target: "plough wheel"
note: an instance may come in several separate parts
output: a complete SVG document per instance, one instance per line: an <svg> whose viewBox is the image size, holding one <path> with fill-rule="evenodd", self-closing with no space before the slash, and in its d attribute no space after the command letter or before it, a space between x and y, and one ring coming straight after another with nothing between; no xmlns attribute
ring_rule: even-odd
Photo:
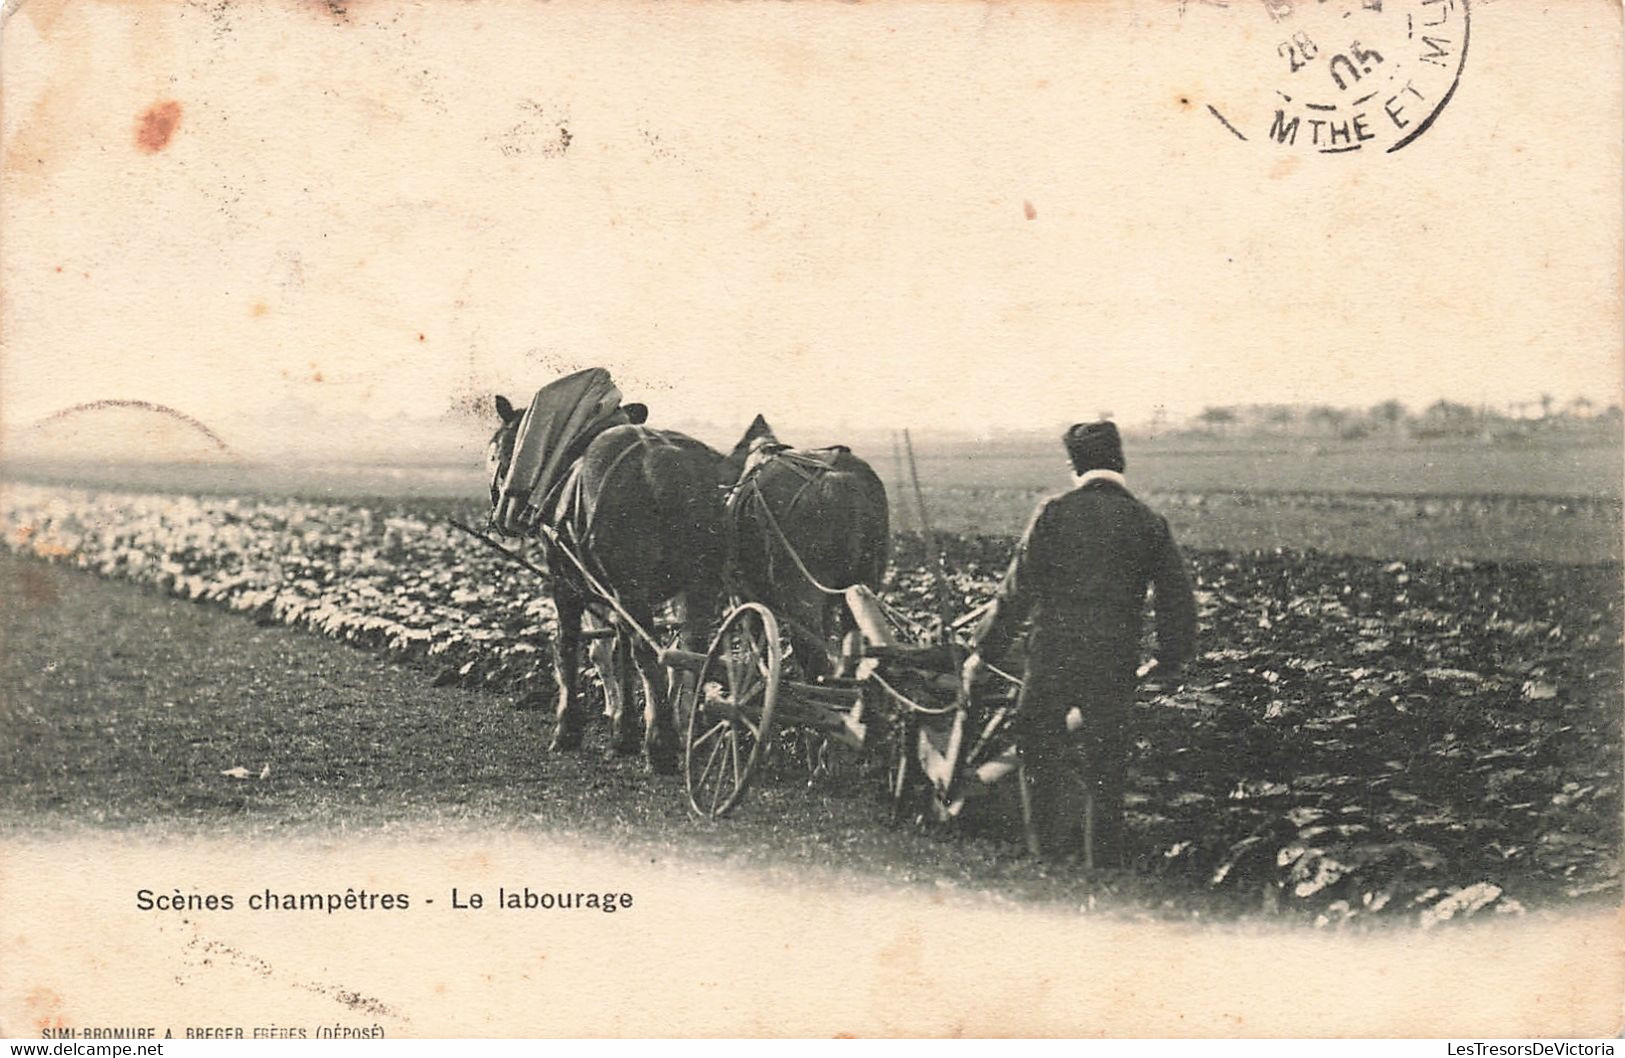
<svg viewBox="0 0 1625 1058"><path fill-rule="evenodd" d="M757 603L744 603L728 614L710 647L696 683L695 700L689 714L685 747L685 782L690 805L698 813L715 819L725 815L742 800L749 782L767 752L781 677L782 653L778 624L771 611Z"/></svg>

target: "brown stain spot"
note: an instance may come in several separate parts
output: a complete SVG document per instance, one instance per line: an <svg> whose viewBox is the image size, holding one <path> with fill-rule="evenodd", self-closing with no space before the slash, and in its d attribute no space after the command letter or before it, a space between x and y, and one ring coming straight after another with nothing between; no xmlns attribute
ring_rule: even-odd
<svg viewBox="0 0 1625 1058"><path fill-rule="evenodd" d="M324 377L321 371L315 371L312 376L312 381L319 383L324 381Z"/></svg>
<svg viewBox="0 0 1625 1058"><path fill-rule="evenodd" d="M918 972L923 965L924 939L919 927L908 923L893 941L879 950L877 960L881 966L893 971Z"/></svg>
<svg viewBox="0 0 1625 1058"><path fill-rule="evenodd" d="M1037 211L1033 204L1029 201L1024 201L1023 206L1023 211L1025 218L1029 221L1035 220L1037 216Z"/></svg>
<svg viewBox="0 0 1625 1058"><path fill-rule="evenodd" d="M165 100L154 104L141 114L137 121L136 134L136 143L139 149L147 153L157 153L167 146L180 122L182 114L181 104L173 100Z"/></svg>
<svg viewBox="0 0 1625 1058"><path fill-rule="evenodd" d="M1301 165L1301 158L1297 155L1289 155L1278 160L1272 167L1269 174L1269 179L1277 180L1289 175Z"/></svg>
<svg viewBox="0 0 1625 1058"><path fill-rule="evenodd" d="M79 157L75 144L81 142L87 114L97 108L93 98L97 76L97 60L105 57L98 49L87 45L91 34L89 6L70 0L30 1L8 5L0 19L7 29L21 30L30 20L44 39L40 42L41 54L50 56L49 84L41 81L39 92L7 91L5 102L5 150L0 169L17 181L6 185L6 195L33 194L51 187L56 173ZM19 11L27 17L11 24L8 17ZM32 94L32 101L24 106L22 101Z"/></svg>
<svg viewBox="0 0 1625 1058"><path fill-rule="evenodd" d="M66 1027L61 1011L63 1000L59 994L47 988L33 988L24 998L25 1006L38 1029Z"/></svg>
<svg viewBox="0 0 1625 1058"><path fill-rule="evenodd" d="M424 342L426 339L425 333L419 333L416 339L420 342Z"/></svg>
<svg viewBox="0 0 1625 1058"><path fill-rule="evenodd" d="M1050 85L1049 79L1045 78L1039 79L1035 82L1035 87L1042 89L1048 88Z"/></svg>
<svg viewBox="0 0 1625 1058"><path fill-rule="evenodd" d="M64 9L74 6L73 0L47 0L47 2L31 2L25 5L18 4L16 8L27 8L24 12L34 24L41 36L50 37Z"/></svg>
<svg viewBox="0 0 1625 1058"><path fill-rule="evenodd" d="M250 309L250 316L255 317L263 317L268 311L268 307L264 301L255 301Z"/></svg>
<svg viewBox="0 0 1625 1058"><path fill-rule="evenodd" d="M1187 109L1192 106L1191 100L1188 96L1182 95L1177 99L1181 107Z"/></svg>
<svg viewBox="0 0 1625 1058"><path fill-rule="evenodd" d="M55 272L61 274L64 270L63 266L59 265L55 267Z"/></svg>

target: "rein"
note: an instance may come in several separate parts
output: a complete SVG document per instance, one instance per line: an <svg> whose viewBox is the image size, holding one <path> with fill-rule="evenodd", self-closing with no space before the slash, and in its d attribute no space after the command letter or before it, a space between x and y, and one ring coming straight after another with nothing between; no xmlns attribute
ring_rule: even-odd
<svg viewBox="0 0 1625 1058"><path fill-rule="evenodd" d="M794 510L808 489L833 467L821 460L780 447L751 466L728 500L730 531L738 532L738 510L741 502L748 499L761 514L773 538L790 558L801 576L818 592L831 596L844 595L844 591L824 585L811 571L778 522L761 488L759 477L767 466L777 463L785 465L804 480L786 506L787 513Z"/></svg>
<svg viewBox="0 0 1625 1058"><path fill-rule="evenodd" d="M759 486L755 481L750 481L746 487L750 490L755 507L760 511L773 536L788 555L802 576L810 585L823 594L835 596L844 594L844 590L832 588L821 583L810 570L780 526ZM794 507L794 502L799 499L807 485L803 485L802 490L797 492L790 506Z"/></svg>

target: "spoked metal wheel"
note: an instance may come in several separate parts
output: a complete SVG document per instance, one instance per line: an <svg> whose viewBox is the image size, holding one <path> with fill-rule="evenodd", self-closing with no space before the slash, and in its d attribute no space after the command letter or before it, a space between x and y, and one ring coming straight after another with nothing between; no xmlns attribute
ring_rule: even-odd
<svg viewBox="0 0 1625 1058"><path fill-rule="evenodd" d="M689 714L685 744L685 782L689 801L695 812L713 818L722 817L739 803L766 753L771 737L783 662L778 623L769 609L757 603L744 603L729 613L712 643L697 680L695 700Z"/></svg>

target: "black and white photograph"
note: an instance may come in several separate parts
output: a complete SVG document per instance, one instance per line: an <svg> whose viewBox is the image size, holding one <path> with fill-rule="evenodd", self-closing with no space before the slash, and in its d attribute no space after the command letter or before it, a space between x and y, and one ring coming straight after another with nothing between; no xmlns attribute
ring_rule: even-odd
<svg viewBox="0 0 1625 1058"><path fill-rule="evenodd" d="M1598 0L691 0L263 0L7 0L0 45L0 1037L84 1041L598 1037L1597 1039L1625 1030L1620 914L1625 292L1620 6Z"/></svg>

